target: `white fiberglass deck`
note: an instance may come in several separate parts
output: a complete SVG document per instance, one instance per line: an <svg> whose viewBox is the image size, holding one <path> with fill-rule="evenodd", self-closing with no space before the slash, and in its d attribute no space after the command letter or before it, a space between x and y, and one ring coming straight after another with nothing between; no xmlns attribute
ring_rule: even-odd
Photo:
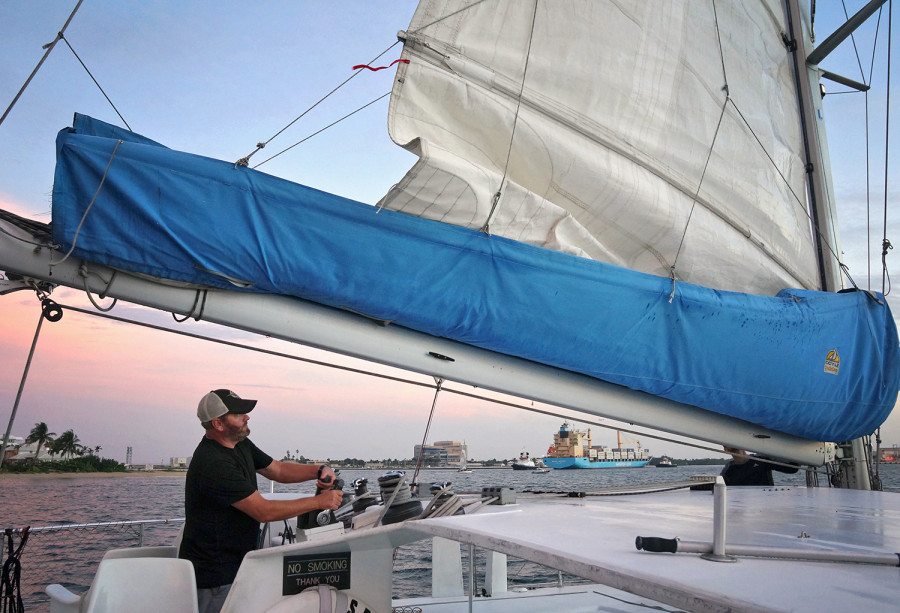
<svg viewBox="0 0 900 613"><path fill-rule="evenodd" d="M250 601L274 603L280 598L282 556L335 551L352 551L351 591L377 610L389 610L390 588L386 586L392 548L434 535L536 562L675 607L696 611L816 611L850 609L872 612L894 610L900 600L900 568L885 565L751 558L725 563L706 560L695 554L650 553L636 550L635 537L648 536L707 542L713 539L713 494L708 491L679 490L649 494L574 498L519 495L516 504L485 507L474 514L405 522L308 543L251 552L244 561L225 611L249 611ZM900 550L900 494L797 487L728 488L727 544L764 546L815 551L894 554ZM523 599L497 594L492 598L474 598L473 611L528 611ZM465 611L464 599L414 599L426 611ZM563 597L574 604L587 598L582 588ZM610 598L604 610L632 610Z"/></svg>
<svg viewBox="0 0 900 613"><path fill-rule="evenodd" d="M694 610L717 609L798 611L809 610L838 610L844 606L871 611L894 610L900 600L900 568L862 564L745 558L733 563L710 562L695 554L657 554L638 551L633 543L638 535L712 542L712 493L681 491L646 495L528 502L528 506L498 508L496 512L470 517L440 519L425 523L431 533L453 539L466 531L476 544L537 561L606 584ZM897 494L816 488L728 488L728 543L817 550L892 553L900 551L900 498ZM507 543L497 548L498 540Z"/></svg>

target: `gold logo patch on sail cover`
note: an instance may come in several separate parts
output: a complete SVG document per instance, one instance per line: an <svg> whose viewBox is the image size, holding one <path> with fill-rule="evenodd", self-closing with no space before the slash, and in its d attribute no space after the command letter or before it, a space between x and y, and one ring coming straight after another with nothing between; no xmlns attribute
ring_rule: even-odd
<svg viewBox="0 0 900 613"><path fill-rule="evenodd" d="M839 370L840 364L840 358L835 348L828 352L825 361L824 372L837 375Z"/></svg>

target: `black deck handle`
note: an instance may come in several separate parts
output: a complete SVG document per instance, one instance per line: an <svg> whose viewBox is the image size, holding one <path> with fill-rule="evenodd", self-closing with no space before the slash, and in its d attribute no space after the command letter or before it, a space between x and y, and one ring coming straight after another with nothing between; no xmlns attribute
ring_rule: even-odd
<svg viewBox="0 0 900 613"><path fill-rule="evenodd" d="M637 536L635 542L637 550L644 550L650 552L660 552L677 553L677 539L667 539L659 537L645 537Z"/></svg>

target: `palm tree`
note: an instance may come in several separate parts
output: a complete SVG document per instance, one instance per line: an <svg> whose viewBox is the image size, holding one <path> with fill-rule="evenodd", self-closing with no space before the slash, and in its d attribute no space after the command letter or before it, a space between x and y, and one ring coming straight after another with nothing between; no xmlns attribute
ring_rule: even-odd
<svg viewBox="0 0 900 613"><path fill-rule="evenodd" d="M53 438L57 434L48 431L48 426L43 422L37 422L26 438L26 443L32 443L37 442L37 447L34 455L34 459L37 460L42 446L46 445L51 445L53 442Z"/></svg>
<svg viewBox="0 0 900 613"><path fill-rule="evenodd" d="M67 455L70 457L77 454L81 448L80 441L78 437L74 434L73 430L69 429L59 436L53 444L53 453L61 455L64 459Z"/></svg>

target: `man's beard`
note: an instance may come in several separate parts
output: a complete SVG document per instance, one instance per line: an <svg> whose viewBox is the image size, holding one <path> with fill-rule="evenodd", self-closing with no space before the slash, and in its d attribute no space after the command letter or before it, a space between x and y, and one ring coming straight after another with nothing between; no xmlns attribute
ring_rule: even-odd
<svg viewBox="0 0 900 613"><path fill-rule="evenodd" d="M235 426L225 422L226 437L230 440L236 443L243 441L249 436L249 428L245 424L241 426Z"/></svg>

